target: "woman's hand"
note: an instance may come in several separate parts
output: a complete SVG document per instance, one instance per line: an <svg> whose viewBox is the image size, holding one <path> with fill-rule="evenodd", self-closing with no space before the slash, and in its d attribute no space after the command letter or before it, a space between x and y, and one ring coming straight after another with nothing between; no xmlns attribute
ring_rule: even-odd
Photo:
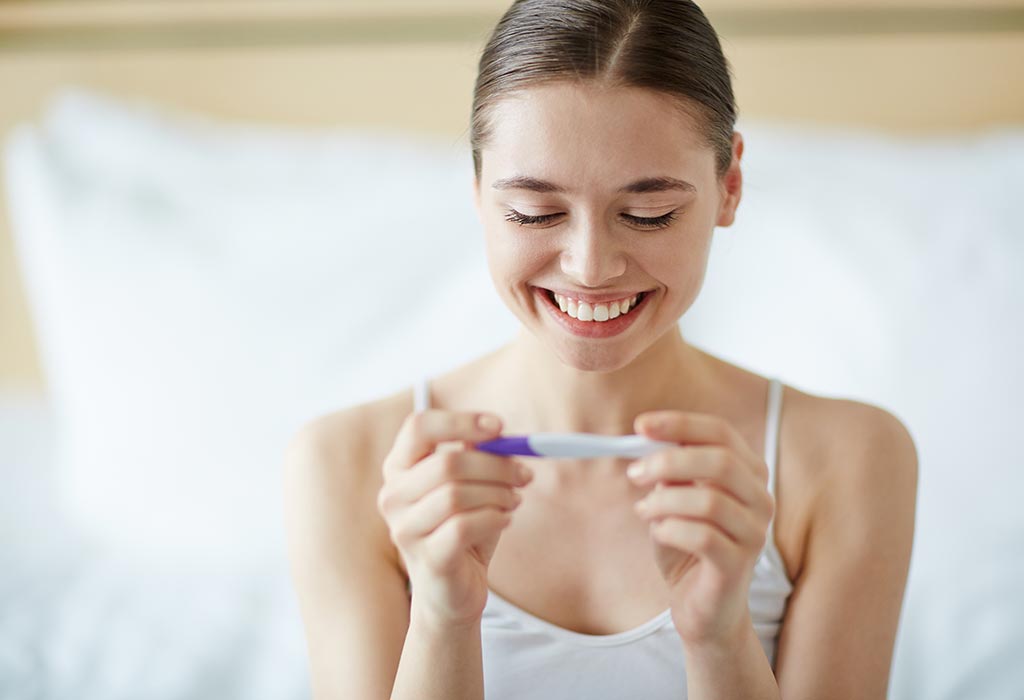
<svg viewBox="0 0 1024 700"><path fill-rule="evenodd" d="M748 599L754 565L766 541L766 532L774 511L774 501L767 489L768 467L729 422L712 415L674 411L654 411L637 416L633 429L649 438L681 444L654 452L630 465L642 467L642 473L627 472L635 485L649 488L645 498L636 503L637 514L649 521L657 563L671 590L672 618L685 645L729 644L751 626Z"/></svg>
<svg viewBox="0 0 1024 700"><path fill-rule="evenodd" d="M474 443L497 437L501 424L494 415L494 425L482 428L477 419L485 414L430 409L412 414L405 420L383 465L384 482L377 499L378 510L387 522L393 544L399 549L410 575L414 609L440 624L472 624L481 617L488 595L487 568L502 531L511 521L511 513L521 501L516 488L528 484L533 473L517 460L471 449L437 450L438 443L460 441Z"/></svg>

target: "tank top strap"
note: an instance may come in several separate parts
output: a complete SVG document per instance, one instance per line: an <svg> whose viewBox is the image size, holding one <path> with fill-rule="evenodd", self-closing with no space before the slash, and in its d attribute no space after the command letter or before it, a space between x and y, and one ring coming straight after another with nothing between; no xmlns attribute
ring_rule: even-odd
<svg viewBox="0 0 1024 700"><path fill-rule="evenodd" d="M429 408L430 403L428 377L424 376L417 379L413 386L414 406L414 412L420 412Z"/></svg>
<svg viewBox="0 0 1024 700"><path fill-rule="evenodd" d="M764 457L768 470L768 489L774 498L776 493L778 444L779 440L781 405L783 385L777 378L771 378L769 383L765 437L765 450ZM766 549L775 547L774 542L774 514L768 525L766 535L768 543Z"/></svg>

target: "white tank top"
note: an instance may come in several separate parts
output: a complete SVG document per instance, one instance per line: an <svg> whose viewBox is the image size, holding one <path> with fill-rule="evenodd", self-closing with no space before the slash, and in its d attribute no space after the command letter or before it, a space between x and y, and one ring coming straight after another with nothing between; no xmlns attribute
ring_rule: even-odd
<svg viewBox="0 0 1024 700"><path fill-rule="evenodd" d="M483 672L486 700L519 700L523 698L586 698L590 700L679 700L687 697L685 662L682 643L672 623L670 609L631 630L607 635L584 634L559 627L531 614L490 591L481 622ZM749 596L749 607L756 633L773 669L778 635L788 599L793 589L774 539L773 520L768 526L766 544L755 564ZM773 377L769 384L764 458L769 470L768 490L774 495L782 383ZM429 407L427 379L422 379L413 386L416 412Z"/></svg>

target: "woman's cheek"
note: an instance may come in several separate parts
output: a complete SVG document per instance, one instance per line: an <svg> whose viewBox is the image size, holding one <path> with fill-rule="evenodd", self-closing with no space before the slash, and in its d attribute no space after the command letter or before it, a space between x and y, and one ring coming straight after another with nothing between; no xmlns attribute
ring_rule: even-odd
<svg viewBox="0 0 1024 700"><path fill-rule="evenodd" d="M530 275L550 263L551 256L557 256L557 251L545 241L543 230L521 228L502 222L503 226L491 231L487 238L488 256L493 263L492 272L498 267L510 273Z"/></svg>

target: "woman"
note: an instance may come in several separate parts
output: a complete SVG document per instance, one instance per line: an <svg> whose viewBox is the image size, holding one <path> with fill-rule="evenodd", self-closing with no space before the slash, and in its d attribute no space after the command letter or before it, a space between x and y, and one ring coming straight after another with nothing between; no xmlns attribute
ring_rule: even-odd
<svg viewBox="0 0 1024 700"><path fill-rule="evenodd" d="M884 698L912 543L917 465L914 443L899 420L877 406L807 394L714 357L684 341L678 322L695 300L703 283L713 229L732 224L741 195L743 138L733 130L736 114L729 73L716 33L697 6L688 0L526 0L514 3L498 24L481 57L471 121L476 204L486 237L489 268L499 295L522 323L519 336L493 353L399 394L322 417L296 435L288 454L287 503L291 565L306 628L315 697L412 699L600 698ZM553 431L643 435L675 444L643 459L554 460L495 456L473 446L498 435Z"/></svg>

